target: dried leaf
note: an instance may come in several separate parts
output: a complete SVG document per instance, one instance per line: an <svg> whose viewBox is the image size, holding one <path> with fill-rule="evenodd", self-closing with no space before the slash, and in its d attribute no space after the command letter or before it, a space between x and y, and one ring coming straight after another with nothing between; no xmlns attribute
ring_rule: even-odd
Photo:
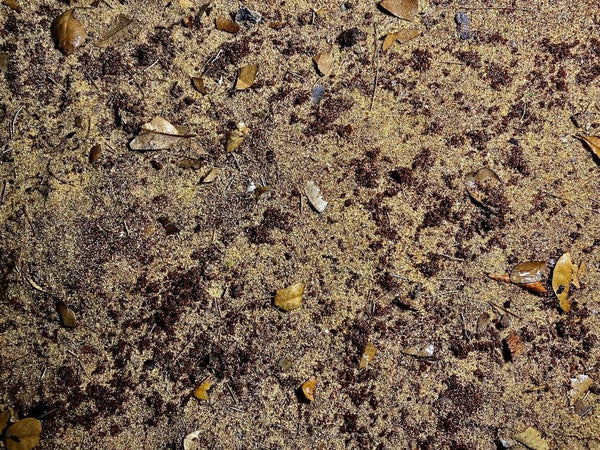
<svg viewBox="0 0 600 450"><path fill-rule="evenodd" d="M192 83L194 88L199 92L204 95L207 95L208 91L204 85L203 78L201 77L192 77Z"/></svg>
<svg viewBox="0 0 600 450"><path fill-rule="evenodd" d="M511 282L510 277L510 275L505 273L503 274L495 273L491 273L486 276L496 281L504 282L509 283Z"/></svg>
<svg viewBox="0 0 600 450"><path fill-rule="evenodd" d="M570 401L572 407L576 401L580 400L584 397L588 390L593 384L593 379L587 375L578 375L574 378L571 378L571 388L568 394Z"/></svg>
<svg viewBox="0 0 600 450"><path fill-rule="evenodd" d="M168 217L164 216L158 219L159 223L160 222L164 229L167 235L171 235L179 233L181 230L179 226L171 221Z"/></svg>
<svg viewBox="0 0 600 450"><path fill-rule="evenodd" d="M328 202L323 199L322 195L320 190L313 180L309 180L306 185L305 192L308 198L310 203L317 212L322 213L327 206Z"/></svg>
<svg viewBox="0 0 600 450"><path fill-rule="evenodd" d="M238 75L235 87L235 89L239 90L243 90L249 88L254 82L258 70L259 64L250 64L252 65L245 66L240 69Z"/></svg>
<svg viewBox="0 0 600 450"><path fill-rule="evenodd" d="M498 203L498 198L501 194L502 186L498 175L492 170L488 168L482 168L475 172L468 173L465 178L465 183L467 191L473 200L483 206L490 208L494 208L500 206Z"/></svg>
<svg viewBox="0 0 600 450"><path fill-rule="evenodd" d="M600 158L600 137L597 136L578 134L576 137L583 141L587 146L593 153L597 158Z"/></svg>
<svg viewBox="0 0 600 450"><path fill-rule="evenodd" d="M251 130L246 126L244 122L238 122L236 125L237 129L231 131L228 136L227 141L226 149L228 153L232 152L238 148L241 144L246 136Z"/></svg>
<svg viewBox="0 0 600 450"><path fill-rule="evenodd" d="M216 19L216 27L218 30L225 31L231 33L236 33L240 30L240 26L236 23L222 16L218 16Z"/></svg>
<svg viewBox="0 0 600 450"><path fill-rule="evenodd" d="M73 53L76 49L82 45L86 38L86 31L82 25L73 15L74 10L70 9L54 19L51 25L51 33L57 47L67 56Z"/></svg>
<svg viewBox="0 0 600 450"><path fill-rule="evenodd" d="M204 443L200 441L199 437L200 437L201 430L197 430L193 432L186 435L183 441L183 450L200 450L204 448Z"/></svg>
<svg viewBox="0 0 600 450"><path fill-rule="evenodd" d="M300 307L302 303L302 298L305 286L305 284L301 282L292 285L283 289L279 289L276 293L274 301L274 305L286 311L289 311Z"/></svg>
<svg viewBox="0 0 600 450"><path fill-rule="evenodd" d="M479 317L476 326L476 331L477 333L481 333L486 330L487 327L490 321L490 317L489 313L485 312L483 312Z"/></svg>
<svg viewBox="0 0 600 450"><path fill-rule="evenodd" d="M546 279L548 270L546 261L525 261L514 267L510 274L510 280L511 282L519 285L540 282Z"/></svg>
<svg viewBox="0 0 600 450"><path fill-rule="evenodd" d="M216 180L218 174L218 170L216 168L212 168L208 173L202 177L201 182L204 183L210 183Z"/></svg>
<svg viewBox="0 0 600 450"><path fill-rule="evenodd" d="M76 327L77 323L76 317L74 313L63 301L59 301L56 307L61 319L61 321L64 327L71 328Z"/></svg>
<svg viewBox="0 0 600 450"><path fill-rule="evenodd" d="M10 418L10 413L9 411L5 411L1 413L0 414L0 434L1 436L3 432L7 425Z"/></svg>
<svg viewBox="0 0 600 450"><path fill-rule="evenodd" d="M513 332L504 339L505 348L508 352L508 360L513 360L520 355L524 353L525 349L523 344L519 335Z"/></svg>
<svg viewBox="0 0 600 450"><path fill-rule="evenodd" d="M385 37L382 46L382 51L386 51L391 47L398 37L396 33L388 33Z"/></svg>
<svg viewBox="0 0 600 450"><path fill-rule="evenodd" d="M581 287L581 278L585 271L586 266L585 265L584 261L581 261L579 267L573 265L573 279L571 283L572 283L575 288L580 289Z"/></svg>
<svg viewBox="0 0 600 450"><path fill-rule="evenodd" d="M104 48L110 46L117 47L132 39L139 30L140 27L138 23L134 22L134 19L122 14L118 14L98 40L95 45Z"/></svg>
<svg viewBox="0 0 600 450"><path fill-rule="evenodd" d="M404 20L412 21L418 11L418 0L383 0L379 5L388 12L393 15Z"/></svg>
<svg viewBox="0 0 600 450"><path fill-rule="evenodd" d="M257 200L265 193L270 191L271 189L272 188L268 185L263 185L265 186L259 186L254 189L255 196Z"/></svg>
<svg viewBox="0 0 600 450"><path fill-rule="evenodd" d="M302 384L302 392L305 398L310 402L314 401L314 396L316 389L316 381L317 381L315 376L312 376L311 378Z"/></svg>
<svg viewBox="0 0 600 450"><path fill-rule="evenodd" d="M193 392L194 397L200 400L208 400L209 396L208 395L208 390L212 387L212 383L211 380L212 376L209 375L207 378L205 378L202 382Z"/></svg>
<svg viewBox="0 0 600 450"><path fill-rule="evenodd" d="M156 116L150 122L143 125L140 134L131 141L129 145L132 150L160 150L169 148L178 142L183 138L192 136L183 134L174 126L162 117Z"/></svg>
<svg viewBox="0 0 600 450"><path fill-rule="evenodd" d="M524 431L515 435L512 437L520 443L533 450L549 450L549 441L541 438L541 434L538 430L532 427L529 427Z"/></svg>
<svg viewBox="0 0 600 450"><path fill-rule="evenodd" d="M101 156L102 152L102 148L100 144L96 144L90 148L89 155L88 159L89 163L93 163L97 161Z"/></svg>
<svg viewBox="0 0 600 450"><path fill-rule="evenodd" d="M327 52L323 52L314 56L313 60L319 72L322 76L326 75L331 69L333 62L333 57L331 53Z"/></svg>
<svg viewBox="0 0 600 450"><path fill-rule="evenodd" d="M3 3L11 9L17 12L21 12L21 7L17 0L3 0Z"/></svg>
<svg viewBox="0 0 600 450"><path fill-rule="evenodd" d="M568 298L571 283L573 276L573 264L569 253L567 252L560 257L554 268L552 278L552 288L558 299L560 308L565 312L569 312L571 307Z"/></svg>
<svg viewBox="0 0 600 450"><path fill-rule="evenodd" d="M397 41L402 44L403 44L419 36L421 34L420 33L417 29L411 28L407 29L404 29L400 31L396 34L397 36Z"/></svg>
<svg viewBox="0 0 600 450"><path fill-rule="evenodd" d="M409 347L401 348L401 352L407 355L419 357L429 357L433 356L434 352L434 344L430 344L424 347L422 346L413 346Z"/></svg>
<svg viewBox="0 0 600 450"><path fill-rule="evenodd" d="M39 438L42 430L41 423L39 420L32 418L25 418L9 426L6 431L5 438L5 442L7 450L30 450L39 444L40 439Z"/></svg>
<svg viewBox="0 0 600 450"><path fill-rule="evenodd" d="M365 368L373 359L375 355L378 351L376 347L370 342L368 342L365 347L364 351L361 357L359 364L359 368Z"/></svg>

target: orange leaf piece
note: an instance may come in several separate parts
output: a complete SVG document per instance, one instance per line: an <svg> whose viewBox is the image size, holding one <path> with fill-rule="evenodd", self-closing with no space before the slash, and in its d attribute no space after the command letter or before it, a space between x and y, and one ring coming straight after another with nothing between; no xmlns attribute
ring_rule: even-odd
<svg viewBox="0 0 600 450"><path fill-rule="evenodd" d="M252 65L245 66L240 69L238 75L235 87L236 90L244 90L250 87L254 82L258 69L258 64L250 64Z"/></svg>
<svg viewBox="0 0 600 450"><path fill-rule="evenodd" d="M576 137L586 144L587 147L593 152L596 157L600 158L600 137L598 136L578 134Z"/></svg>
<svg viewBox="0 0 600 450"><path fill-rule="evenodd" d="M240 26L236 23L222 16L218 16L216 19L216 28L219 30L224 31L235 34L236 33L240 30Z"/></svg>
<svg viewBox="0 0 600 450"><path fill-rule="evenodd" d="M363 353L359 363L359 368L365 368L373 359L378 350L370 341L366 345Z"/></svg>
<svg viewBox="0 0 600 450"><path fill-rule="evenodd" d="M310 402L314 401L314 396L316 388L316 377L313 375L310 379L303 383L302 388L301 387L304 397Z"/></svg>
<svg viewBox="0 0 600 450"><path fill-rule="evenodd" d="M60 51L67 56L75 52L76 49L82 45L86 38L87 34L83 26L73 15L74 10L70 9L54 19L51 25L51 34L56 43L56 45Z"/></svg>
<svg viewBox="0 0 600 450"><path fill-rule="evenodd" d="M418 0L383 0L379 5L388 12L393 15L401 19L409 21L413 20L418 10Z"/></svg>
<svg viewBox="0 0 600 450"><path fill-rule="evenodd" d="M208 400L209 396L208 395L208 390L212 387L212 383L211 380L212 376L210 374L209 376L205 378L202 382L193 392L194 397L200 400Z"/></svg>

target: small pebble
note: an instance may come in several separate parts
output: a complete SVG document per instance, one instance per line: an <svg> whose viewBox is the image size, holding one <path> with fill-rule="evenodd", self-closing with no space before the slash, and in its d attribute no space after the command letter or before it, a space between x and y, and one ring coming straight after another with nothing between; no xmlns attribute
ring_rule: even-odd
<svg viewBox="0 0 600 450"><path fill-rule="evenodd" d="M463 40L467 40L472 37L472 33L470 29L470 20L466 13L462 12L458 12L455 16L455 21L457 26L457 30L459 35L459 39Z"/></svg>

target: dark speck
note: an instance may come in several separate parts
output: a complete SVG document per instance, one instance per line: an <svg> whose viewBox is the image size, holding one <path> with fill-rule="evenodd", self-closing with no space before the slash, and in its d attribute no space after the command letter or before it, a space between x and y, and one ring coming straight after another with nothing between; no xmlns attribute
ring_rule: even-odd
<svg viewBox="0 0 600 450"><path fill-rule="evenodd" d="M341 48L348 48L354 46L357 42L365 39L366 37L364 33L355 27L344 31L338 36L337 41Z"/></svg>

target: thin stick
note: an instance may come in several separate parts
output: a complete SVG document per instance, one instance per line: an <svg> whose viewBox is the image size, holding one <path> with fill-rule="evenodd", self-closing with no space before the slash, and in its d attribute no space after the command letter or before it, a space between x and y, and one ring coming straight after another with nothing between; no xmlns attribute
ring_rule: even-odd
<svg viewBox="0 0 600 450"><path fill-rule="evenodd" d="M9 139L12 139L14 135L15 127L15 125L17 117L23 108L23 106L22 106L18 108L18 109L15 113L11 122L9 129Z"/></svg>
<svg viewBox="0 0 600 450"><path fill-rule="evenodd" d="M505 308L491 301L488 301L488 302L491 306L499 309L510 315L511 315L516 318L521 319L521 317Z"/></svg>
<svg viewBox="0 0 600 450"><path fill-rule="evenodd" d="M0 205L4 204L5 197L7 184L7 180L4 180L2 192L0 196Z"/></svg>
<svg viewBox="0 0 600 450"><path fill-rule="evenodd" d="M374 31L375 51L375 56L374 63L376 67L372 94L370 106L370 110L374 109L373 108L375 99L378 80L379 68L379 63L378 59L379 55L379 48L377 36L377 29L374 23Z"/></svg>

